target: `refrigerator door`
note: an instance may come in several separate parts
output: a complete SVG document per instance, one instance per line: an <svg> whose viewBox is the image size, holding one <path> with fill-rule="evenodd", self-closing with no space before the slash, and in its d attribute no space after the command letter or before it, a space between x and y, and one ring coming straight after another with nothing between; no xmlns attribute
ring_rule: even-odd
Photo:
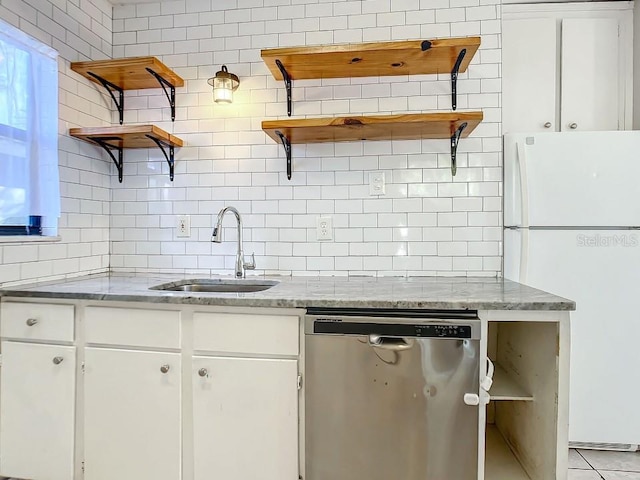
<svg viewBox="0 0 640 480"><path fill-rule="evenodd" d="M565 227L620 227L640 225L640 202L636 201L640 176L640 131L617 131L613 132L590 132L513 134L504 136L505 188L504 226Z"/></svg>
<svg viewBox="0 0 640 480"><path fill-rule="evenodd" d="M570 416L569 441L574 442L629 444L640 444L640 416L637 410L637 400L640 396L640 383L636 380L640 360L640 312L635 305L640 281L640 232L629 230L519 230L505 230L505 277L577 301L577 310L572 314L571 331Z"/></svg>

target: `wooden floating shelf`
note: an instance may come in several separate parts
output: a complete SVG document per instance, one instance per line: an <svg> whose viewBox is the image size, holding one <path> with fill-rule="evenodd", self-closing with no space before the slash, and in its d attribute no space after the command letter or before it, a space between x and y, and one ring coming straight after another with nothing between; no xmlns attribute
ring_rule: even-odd
<svg viewBox="0 0 640 480"><path fill-rule="evenodd" d="M90 72L106 80L124 90L158 88L160 87L156 78L148 72L147 68L151 69L170 83L175 87L184 87L184 80L172 70L155 57L133 57L109 60L78 62L71 63L71 69L84 76L95 83L100 83Z"/></svg>
<svg viewBox="0 0 640 480"><path fill-rule="evenodd" d="M465 121L467 125L461 136L466 137L473 131L483 118L482 112L478 112L410 114L382 116L358 116L266 121L262 121L262 128L274 141L281 141L277 131L286 136L291 144L299 144L371 140L391 140L436 139L449 138Z"/></svg>
<svg viewBox="0 0 640 480"><path fill-rule="evenodd" d="M510 400L515 401L533 401L535 398L524 389L509 375L507 371L499 365L495 364L493 383L489 392L491 401L506 401Z"/></svg>
<svg viewBox="0 0 640 480"><path fill-rule="evenodd" d="M480 46L481 41L480 37L463 37L457 38L354 44L268 49L260 51L262 58L276 80L283 80L287 93L287 112L291 117L292 109L292 80L307 79L341 78L451 73L452 109L457 110L457 80L459 72L464 72Z"/></svg>
<svg viewBox="0 0 640 480"><path fill-rule="evenodd" d="M287 160L287 177L291 179L292 170L291 153L291 144L298 144L374 140L451 139L452 175L456 174L456 157L459 138L468 136L483 119L483 112L411 114L380 116L360 116L321 118L293 120L283 120L263 121L262 128L272 139L283 144Z"/></svg>
<svg viewBox="0 0 640 480"><path fill-rule="evenodd" d="M183 141L179 138L154 125L137 125L133 126L96 127L88 128L74 128L69 130L70 135L90 142L95 143L94 139L99 138L104 139L108 144L114 148L148 148L155 147L156 143L148 136L161 140L170 145L179 147L183 146Z"/></svg>
<svg viewBox="0 0 640 480"><path fill-rule="evenodd" d="M480 45L480 36L459 38L390 42L283 48L262 50L261 56L276 80L283 80L283 75L275 60L280 60L292 80L307 79L407 75L451 73L462 50L466 48L466 53L459 67L459 72L465 71Z"/></svg>
<svg viewBox="0 0 640 480"><path fill-rule="evenodd" d="M175 118L175 88L184 86L184 80L172 70L155 57L132 57L128 58L71 63L71 69L92 81L103 86L112 97L119 113L120 124L123 124L124 106L123 90L162 88L166 95L170 105L172 122Z"/></svg>
<svg viewBox="0 0 640 480"><path fill-rule="evenodd" d="M109 155L117 167L119 175L119 181L122 182L123 176L123 150L135 148L160 148L166 159L170 169L170 180L174 180L174 148L183 146L183 140L165 131L154 125L137 125L135 126L126 126L83 128L74 128L69 130L70 135L102 147ZM117 159L111 150L115 150L119 153Z"/></svg>

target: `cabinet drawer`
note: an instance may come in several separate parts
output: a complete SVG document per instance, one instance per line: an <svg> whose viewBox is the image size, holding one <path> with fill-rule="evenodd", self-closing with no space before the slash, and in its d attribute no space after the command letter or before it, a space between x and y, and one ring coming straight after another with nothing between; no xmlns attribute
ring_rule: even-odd
<svg viewBox="0 0 640 480"><path fill-rule="evenodd" d="M117 345L147 347L168 348L180 349L180 312L176 311L99 307L87 307L85 319L85 329L86 343L91 344Z"/></svg>
<svg viewBox="0 0 640 480"><path fill-rule="evenodd" d="M69 305L25 303L9 302L1 302L0 307L0 336L7 338L69 342L74 341L74 305Z"/></svg>
<svg viewBox="0 0 640 480"><path fill-rule="evenodd" d="M194 313L194 350L201 351L236 353L287 355L299 355L299 318L294 316L259 315L245 314L212 313Z"/></svg>

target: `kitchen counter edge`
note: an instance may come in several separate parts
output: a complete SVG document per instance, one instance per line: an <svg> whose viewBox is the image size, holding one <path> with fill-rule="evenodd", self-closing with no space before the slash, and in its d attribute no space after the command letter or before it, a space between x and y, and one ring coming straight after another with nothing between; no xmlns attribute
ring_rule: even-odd
<svg viewBox="0 0 640 480"><path fill-rule="evenodd" d="M148 290L151 286L177 280L175 275L143 275L102 274L44 283L0 288L0 297L84 300L246 307L285 308L369 308L467 310L574 311L576 302L505 279L492 277L252 277L256 279L273 279L279 281L278 285L266 291L254 293L203 293Z"/></svg>

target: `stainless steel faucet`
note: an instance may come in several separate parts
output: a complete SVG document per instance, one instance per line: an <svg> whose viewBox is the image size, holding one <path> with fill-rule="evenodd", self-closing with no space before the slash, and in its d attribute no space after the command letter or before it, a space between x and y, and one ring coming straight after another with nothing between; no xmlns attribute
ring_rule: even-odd
<svg viewBox="0 0 640 480"><path fill-rule="evenodd" d="M237 250L235 268L235 276L238 278L245 278L245 270L254 270L256 266L254 253L251 256L251 262L245 262L242 241L242 220L240 214L236 208L230 206L224 208L219 212L216 225L213 230L212 237L212 242L218 243L222 243L222 224L224 216L227 212L231 212L235 215L237 222Z"/></svg>

